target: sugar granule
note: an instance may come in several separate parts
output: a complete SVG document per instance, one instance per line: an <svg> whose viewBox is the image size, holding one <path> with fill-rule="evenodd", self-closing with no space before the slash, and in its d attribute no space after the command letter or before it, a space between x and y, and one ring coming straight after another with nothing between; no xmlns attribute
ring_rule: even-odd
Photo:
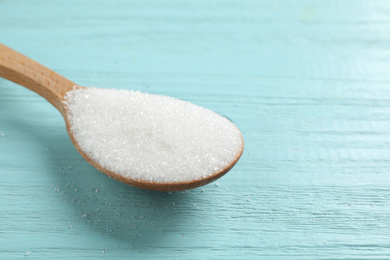
<svg viewBox="0 0 390 260"><path fill-rule="evenodd" d="M235 159L243 145L241 133L232 122L208 109L180 100L170 97L126 90L91 88L75 88L65 96L65 103L68 113L70 128L81 149L92 159L108 170L115 173L131 179L163 183L181 182L202 179L221 171Z"/></svg>

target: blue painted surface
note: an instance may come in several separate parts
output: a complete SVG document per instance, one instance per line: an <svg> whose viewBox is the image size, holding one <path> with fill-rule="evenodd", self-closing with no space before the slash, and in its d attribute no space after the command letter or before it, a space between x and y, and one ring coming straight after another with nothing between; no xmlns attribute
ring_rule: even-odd
<svg viewBox="0 0 390 260"><path fill-rule="evenodd" d="M386 1L205 1L124 1L89 1L1 0L0 5L0 41L64 75L80 85L132 89L177 97L211 109L230 118L242 131L246 145L243 156L234 169L216 183L186 192L163 193L140 190L109 179L85 162L73 147L68 137L60 114L43 99L30 91L0 78L0 259L7 259L120 259L129 258L152 259L225 259L229 257L242 259L390 259L390 169L390 53L388 47L390 32L390 4Z"/></svg>

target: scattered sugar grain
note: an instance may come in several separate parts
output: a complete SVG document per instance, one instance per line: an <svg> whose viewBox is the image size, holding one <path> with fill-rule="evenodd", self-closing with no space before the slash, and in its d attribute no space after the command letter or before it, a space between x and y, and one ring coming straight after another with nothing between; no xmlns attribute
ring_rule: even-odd
<svg viewBox="0 0 390 260"><path fill-rule="evenodd" d="M230 120L209 110L181 100L170 97L125 90L91 88L83 89L75 87L72 91L68 92L64 102L67 108L70 127L76 141L87 155L108 170L128 178L156 182L178 182L202 179L207 177L226 168L236 157L243 146L241 133Z"/></svg>

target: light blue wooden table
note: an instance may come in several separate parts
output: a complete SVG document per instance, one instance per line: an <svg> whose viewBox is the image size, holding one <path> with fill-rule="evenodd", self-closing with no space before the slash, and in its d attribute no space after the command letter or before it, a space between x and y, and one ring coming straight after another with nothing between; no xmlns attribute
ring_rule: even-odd
<svg viewBox="0 0 390 260"><path fill-rule="evenodd" d="M0 41L51 68L81 85L138 90L180 98L211 109L231 119L242 131L246 144L243 156L234 169L216 183L185 192L165 193L140 190L112 180L86 163L73 147L68 137L60 114L41 97L11 82L0 79L0 259L317 259L390 259L390 1L367 1L287 1L226 0L222 1L146 0L92 1L0 0Z"/></svg>

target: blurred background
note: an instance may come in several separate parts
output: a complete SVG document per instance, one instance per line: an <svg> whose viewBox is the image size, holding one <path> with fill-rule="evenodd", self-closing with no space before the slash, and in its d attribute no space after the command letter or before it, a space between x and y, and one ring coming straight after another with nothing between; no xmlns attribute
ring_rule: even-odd
<svg viewBox="0 0 390 260"><path fill-rule="evenodd" d="M281 0L259 1L251 0L197 1L175 0L160 1L152 0L85 0L0 0L0 42L45 65L80 85L134 90L177 97L211 109L231 119L243 133L245 144L244 154L236 166L217 182L189 191L169 193L154 192L137 189L112 180L86 163L71 144L60 114L41 97L15 84L0 78L0 259L70 259L99 258L120 259L128 258L155 259L388 259L390 255L390 187L390 73L390 4L386 1L333 0L329 1Z"/></svg>

